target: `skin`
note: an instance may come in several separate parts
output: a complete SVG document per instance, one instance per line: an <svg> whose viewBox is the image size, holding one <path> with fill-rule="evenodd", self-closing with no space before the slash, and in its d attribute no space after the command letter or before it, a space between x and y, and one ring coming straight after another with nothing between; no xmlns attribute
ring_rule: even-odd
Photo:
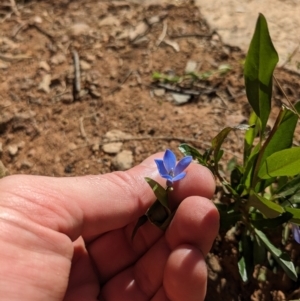
<svg viewBox="0 0 300 301"><path fill-rule="evenodd" d="M206 292L207 271L204 259L211 247L218 230L219 220L218 212L210 199L214 193L215 185L213 177L207 169L197 164L191 164L188 168L186 177L174 185L174 190L170 196L172 203L179 206L173 220L165 234L148 222L139 229L133 241L131 239L132 231L137 220L155 200L154 194L143 178L148 176L164 185L165 181L158 175L154 159L161 158L163 154L156 154L137 166L125 172L116 172L103 175L68 178L54 178L37 176L15 175L0 179L0 300L5 301L41 301L75 300L86 301L94 300L111 301L183 301L203 300Z"/></svg>

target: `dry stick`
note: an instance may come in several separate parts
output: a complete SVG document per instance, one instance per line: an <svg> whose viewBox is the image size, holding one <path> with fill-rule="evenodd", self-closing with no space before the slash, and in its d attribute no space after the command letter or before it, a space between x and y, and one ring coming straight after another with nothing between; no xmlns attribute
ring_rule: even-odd
<svg viewBox="0 0 300 301"><path fill-rule="evenodd" d="M4 61L10 62L16 60L20 60L31 59L33 58L25 55L23 55L7 56L3 54L0 53L0 59Z"/></svg>
<svg viewBox="0 0 300 301"><path fill-rule="evenodd" d="M175 39L180 38L195 37L204 38L202 37L211 38L212 36L212 34L202 34L192 33L190 34L174 35L170 36L170 38Z"/></svg>
<svg viewBox="0 0 300 301"><path fill-rule="evenodd" d="M299 118L300 118L300 116L298 112L295 107L289 99L281 85L278 80L275 76L274 74L273 77L275 80L279 88L288 102L291 107L294 111L295 115L296 113Z"/></svg>
<svg viewBox="0 0 300 301"><path fill-rule="evenodd" d="M16 0L10 0L11 6L11 7L13 11L16 15L16 16L20 17L20 13L17 8L15 1Z"/></svg>
<svg viewBox="0 0 300 301"><path fill-rule="evenodd" d="M97 113L95 113L85 116L83 116L79 118L80 131L82 138L83 138L87 139L87 135L84 127L84 123L83 123L85 118L89 118L93 117L97 115Z"/></svg>
<svg viewBox="0 0 300 301"><path fill-rule="evenodd" d="M156 43L156 46L159 47L159 46L164 39L166 35L167 31L167 22L165 19L163 22L163 29L161 34L158 39Z"/></svg>
<svg viewBox="0 0 300 301"><path fill-rule="evenodd" d="M300 46L300 43L298 43L298 44L293 51L288 57L285 61L280 67L283 68L286 64L290 62L293 57L294 57L298 50Z"/></svg>
<svg viewBox="0 0 300 301"><path fill-rule="evenodd" d="M72 50L74 66L75 77L74 80L74 98L77 99L78 99L80 91L81 91L80 76L80 67L79 58L78 54L76 50Z"/></svg>

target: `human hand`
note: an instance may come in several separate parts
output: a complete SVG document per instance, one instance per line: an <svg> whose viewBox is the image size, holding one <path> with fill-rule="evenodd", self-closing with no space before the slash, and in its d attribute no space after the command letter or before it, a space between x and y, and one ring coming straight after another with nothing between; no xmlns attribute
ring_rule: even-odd
<svg viewBox="0 0 300 301"><path fill-rule="evenodd" d="M143 178L147 176L163 184L154 162L158 155L149 158L139 165L125 172L117 172L103 175L67 178L56 178L20 175L10 176L0 180L0 300L5 301L31 301L86 300L125 301L184 301L203 300L205 296L207 273L204 258L208 252L218 231L218 213L212 202L207 199L212 197L215 187L212 175L206 168L193 163L188 167L186 177L174 185L174 191L169 194L173 202L180 204L170 225L165 233L149 223L141 226L132 242L131 237L132 231L137 220L155 200L153 192Z"/></svg>

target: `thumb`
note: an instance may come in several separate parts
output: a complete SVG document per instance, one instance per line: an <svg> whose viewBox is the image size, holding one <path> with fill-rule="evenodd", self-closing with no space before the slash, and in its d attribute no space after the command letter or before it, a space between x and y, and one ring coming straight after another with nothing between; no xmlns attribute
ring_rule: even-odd
<svg viewBox="0 0 300 301"><path fill-rule="evenodd" d="M155 199L154 193L143 178L148 177L163 183L157 171L154 159L162 156L162 154L156 154L147 159L139 165L125 172L116 172L102 175L67 178L57 178L38 176L16 175L3 178L0 182L0 189L1 193L0 204L7 206L4 201L9 199L9 206L24 214L36 223L67 235L73 240L77 239L81 234L87 240L108 231L123 227L129 223L134 221L145 212ZM188 170L186 178L182 180L174 198L181 200L189 195L200 195L211 198L214 190L214 181L209 171L200 165L192 164ZM200 181L201 185L192 185L194 177L205 179L205 182Z"/></svg>

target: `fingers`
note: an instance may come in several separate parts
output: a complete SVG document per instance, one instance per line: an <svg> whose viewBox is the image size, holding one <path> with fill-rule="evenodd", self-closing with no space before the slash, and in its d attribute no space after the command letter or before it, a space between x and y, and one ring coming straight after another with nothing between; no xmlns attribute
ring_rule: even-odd
<svg viewBox="0 0 300 301"><path fill-rule="evenodd" d="M166 235L162 237L141 257L136 253L125 243L123 244L124 248L119 248L119 252L114 252L114 257L119 259L117 261L122 263L122 268L114 266L114 270L107 266L112 263L113 259L110 255L109 248L100 250L98 244L102 240L95 242L94 249L92 253L97 266L100 270L102 275L106 275L108 269L112 279L105 284L102 291L107 300L119 300L122 296L122 300L149 300L149 299L165 301L169 300L173 301L182 300L202 300L205 293L206 285L206 266L204 261L204 257L211 247L218 230L218 223L219 219L217 211L212 202L205 198L193 196L186 199L181 203L169 228L166 233ZM131 284L128 294L120 296L115 289L116 286L121 284L124 286ZM124 257L128 256L127 253L132 255L131 261L125 262ZM165 288L165 294L161 293L161 282Z"/></svg>
<svg viewBox="0 0 300 301"><path fill-rule="evenodd" d="M163 155L162 154L152 156L139 165L125 172L117 172L104 175L69 178L57 178L33 176L11 176L0 180L0 189L3 193L0 200L5 198L10 200L9 205L16 208L35 222L52 229L67 234L73 241L81 235L87 240L110 230L121 228L130 223L137 220L144 213L154 200L154 194L145 181L144 177L150 177L163 184L164 182L158 174L154 159ZM179 202L187 195L193 194L211 197L214 190L214 181L209 171L200 165L192 164L188 169L186 178L178 183L172 197L175 202Z"/></svg>
<svg viewBox="0 0 300 301"><path fill-rule="evenodd" d="M217 210L213 203L204 198L192 196L187 198L180 204L174 217L169 227L166 232L166 239L171 249L174 249L178 246L184 244L190 244L195 246L206 256L211 247L214 240L217 235L219 228L219 215Z"/></svg>
<svg viewBox="0 0 300 301"><path fill-rule="evenodd" d="M172 301L180 301L184 300L189 301L199 301L204 300L206 292L207 270L203 255L198 249L190 245L182 245L174 249L167 261L165 269L163 284L167 298Z"/></svg>

